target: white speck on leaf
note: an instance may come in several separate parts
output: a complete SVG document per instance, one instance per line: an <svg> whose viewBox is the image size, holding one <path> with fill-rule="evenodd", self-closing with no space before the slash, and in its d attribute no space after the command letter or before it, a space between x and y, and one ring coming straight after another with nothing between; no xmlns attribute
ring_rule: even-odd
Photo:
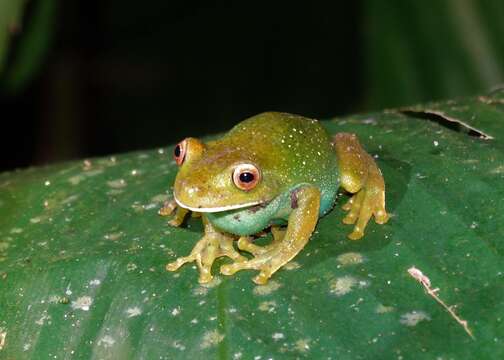
<svg viewBox="0 0 504 360"><path fill-rule="evenodd" d="M395 310L396 309L392 306L386 306L382 304L380 304L376 306L375 311L378 314L382 314L391 312Z"/></svg>
<svg viewBox="0 0 504 360"><path fill-rule="evenodd" d="M335 259L343 266L347 266L359 264L363 263L365 260L364 256L362 254L355 252L349 252L340 255Z"/></svg>
<svg viewBox="0 0 504 360"><path fill-rule="evenodd" d="M361 288L368 286L368 282L363 280L358 280L358 279L348 275L341 277L332 280L329 285L330 287L330 292L338 296L342 296L352 291L353 288L357 286Z"/></svg>
<svg viewBox="0 0 504 360"><path fill-rule="evenodd" d="M420 322L425 320L430 321L430 318L431 319L429 315L422 311L412 311L401 315L400 323L404 325L412 327L413 326L415 326Z"/></svg>
<svg viewBox="0 0 504 360"><path fill-rule="evenodd" d="M171 315L174 316L176 316L180 314L181 310L181 308L179 307L174 308L171 312Z"/></svg>
<svg viewBox="0 0 504 360"><path fill-rule="evenodd" d="M272 336L273 340L277 341L285 338L284 334L282 333L274 333Z"/></svg>
<svg viewBox="0 0 504 360"><path fill-rule="evenodd" d="M107 181L107 185L112 188L115 189L119 189L123 188L127 186L127 182L123 179L117 179L115 180Z"/></svg>
<svg viewBox="0 0 504 360"><path fill-rule="evenodd" d="M119 239L119 238L123 236L123 232L114 232L116 233L112 233L104 235L104 238L108 240L115 241Z"/></svg>
<svg viewBox="0 0 504 360"><path fill-rule="evenodd" d="M284 265L283 269L288 270L294 270L299 268L302 266L297 262L295 261L291 261Z"/></svg>
<svg viewBox="0 0 504 360"><path fill-rule="evenodd" d="M270 280L267 284L263 285L259 285L255 287L253 291L255 295L260 295L260 296L264 295L268 295L279 289L282 285L276 281L274 280Z"/></svg>
<svg viewBox="0 0 504 360"><path fill-rule="evenodd" d="M112 347L115 343L115 339L113 338L109 335L104 335L98 342L98 346L103 346L106 348Z"/></svg>
<svg viewBox="0 0 504 360"><path fill-rule="evenodd" d="M275 301L263 301L259 306L259 310L262 311L268 312L270 313L275 311L276 303Z"/></svg>
<svg viewBox="0 0 504 360"><path fill-rule="evenodd" d="M223 340L225 336L224 335L219 333L218 330L210 330L212 331L207 331L203 336L203 338L200 346L203 350L210 347L215 346L221 342Z"/></svg>
<svg viewBox="0 0 504 360"><path fill-rule="evenodd" d="M126 309L126 313L128 318L130 318L138 316L142 314L142 310L138 307L134 307Z"/></svg>
<svg viewBox="0 0 504 360"><path fill-rule="evenodd" d="M297 341L296 342L294 347L297 351L302 352L307 352L310 348L310 340L308 339L301 339Z"/></svg>
<svg viewBox="0 0 504 360"><path fill-rule="evenodd" d="M86 179L86 177L82 175L76 175L71 177L67 180L73 185L77 185L82 181Z"/></svg>
<svg viewBox="0 0 504 360"><path fill-rule="evenodd" d="M92 306L93 300L90 296L82 296L84 297L80 297L76 300L74 302L73 300L71 305L73 309L77 310L78 309L85 311L89 311L91 304Z"/></svg>
<svg viewBox="0 0 504 360"><path fill-rule="evenodd" d="M193 289L193 294L196 295L205 295L208 293L210 289L215 287L221 284L222 280L219 276L215 276L210 282L203 284L201 284Z"/></svg>

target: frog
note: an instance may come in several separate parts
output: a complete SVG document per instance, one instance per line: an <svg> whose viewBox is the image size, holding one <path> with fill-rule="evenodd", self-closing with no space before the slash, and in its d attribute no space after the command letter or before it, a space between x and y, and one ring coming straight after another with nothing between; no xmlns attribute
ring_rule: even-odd
<svg viewBox="0 0 504 360"><path fill-rule="evenodd" d="M241 270L255 270L260 272L252 279L257 285L264 285L279 270L299 254L309 241L319 220L333 208L342 190L350 194L349 199L341 208L348 212L341 222L354 227L347 237L352 240L360 240L371 217L378 224L385 224L390 219L385 207L385 184L383 176L373 157L364 150L355 134L342 132L331 137L318 120L283 112L266 112L251 117L239 123L221 137L206 142L190 137L183 140L174 147L173 156L178 168L173 187L173 198L160 209L160 215L173 216L169 223L173 227L181 226L189 214L202 219L204 235L196 244L189 255L180 257L165 266L168 271L176 271L185 264L195 262L199 270L199 284L213 281L212 266L217 258L226 257L230 259L220 267L220 274L231 275ZM268 229L272 235L271 243L260 246L255 240Z"/></svg>

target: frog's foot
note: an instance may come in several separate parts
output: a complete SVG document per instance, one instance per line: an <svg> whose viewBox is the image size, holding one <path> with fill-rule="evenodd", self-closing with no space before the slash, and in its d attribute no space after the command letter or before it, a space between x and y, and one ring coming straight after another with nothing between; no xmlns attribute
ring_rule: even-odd
<svg viewBox="0 0 504 360"><path fill-rule="evenodd" d="M174 212L177 207L177 205L176 201L172 199L173 200L166 201L164 202L163 207L160 208L158 212L159 215L162 216L169 216Z"/></svg>
<svg viewBox="0 0 504 360"><path fill-rule="evenodd" d="M220 272L225 275L231 275L240 270L249 269L260 270L260 273L252 280L257 284L265 284L272 275L274 273L294 257L298 252L292 253L288 251L282 251L282 246L278 245L275 247L264 251L257 255L252 259L246 261L229 264L221 266Z"/></svg>
<svg viewBox="0 0 504 360"><path fill-rule="evenodd" d="M316 188L309 185L298 190L297 194L298 198L298 207L293 210L289 217L287 230L284 232L278 229L273 230L274 240L271 244L264 247L257 246L248 242L249 240L245 238L240 239L244 250L252 253L256 256L252 259L231 264L223 265L220 270L223 275L231 275L240 270L245 269L253 269L261 271L253 280L256 284L265 284L274 273L293 258L301 251L308 241L314 229L318 219L320 200L320 191Z"/></svg>
<svg viewBox="0 0 504 360"><path fill-rule="evenodd" d="M215 260L219 257L225 256L229 257L235 261L240 262L246 260L246 258L239 254L233 247L234 238L231 236L226 234L215 232L206 233L202 239L200 239L188 256L178 258L173 262L166 265L166 269L169 271L176 271L184 264L195 261L199 269L200 274L199 279L199 283L209 283L213 278L211 272L211 268Z"/></svg>
<svg viewBox="0 0 504 360"><path fill-rule="evenodd" d="M255 256L263 254L267 252L271 249L278 245L279 242L284 238L286 230L278 226L272 226L271 231L273 235L273 241L269 244L264 246L260 246L253 243L253 238L248 236L240 237L237 243L238 248L243 251L249 252Z"/></svg>
<svg viewBox="0 0 504 360"><path fill-rule="evenodd" d="M344 189L354 194L348 202L342 208L349 212L343 220L344 224L355 224L353 232L348 235L350 239L355 240L360 239L364 234L364 230L371 217L374 216L376 223L381 224L386 223L389 218L385 208L385 184L380 170L371 156L364 151L354 134L340 133L335 136L335 145L338 156L342 185Z"/></svg>
<svg viewBox="0 0 504 360"><path fill-rule="evenodd" d="M169 216L175 213L174 217L168 222L168 224L175 227L179 227L183 222L185 218L189 211L189 210L179 207L175 201L176 200L171 200L165 202L162 208L159 209L158 214L161 216Z"/></svg>

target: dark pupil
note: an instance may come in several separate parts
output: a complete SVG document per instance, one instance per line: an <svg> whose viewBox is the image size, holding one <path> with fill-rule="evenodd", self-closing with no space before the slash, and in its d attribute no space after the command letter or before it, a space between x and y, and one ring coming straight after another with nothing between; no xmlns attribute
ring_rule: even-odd
<svg viewBox="0 0 504 360"><path fill-rule="evenodd" d="M176 158L177 156L177 158L180 157L181 153L181 150L180 145L177 145L174 150L174 154Z"/></svg>
<svg viewBox="0 0 504 360"><path fill-rule="evenodd" d="M239 177L240 181L244 183L249 183L253 181L254 179L254 174L253 174L249 172L244 172L239 175Z"/></svg>

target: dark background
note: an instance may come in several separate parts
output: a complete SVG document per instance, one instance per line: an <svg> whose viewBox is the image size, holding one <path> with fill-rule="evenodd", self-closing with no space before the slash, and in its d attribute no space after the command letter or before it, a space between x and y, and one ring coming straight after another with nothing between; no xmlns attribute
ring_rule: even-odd
<svg viewBox="0 0 504 360"><path fill-rule="evenodd" d="M188 136L197 136L224 131L242 119L267 110L285 111L318 118L327 118L359 111L368 111L417 102L472 94L489 89L504 80L504 6L502 1L379 1L250 2L118 1L31 1L25 9L21 30L13 37L6 66L0 80L0 101L2 125L0 171L26 166L168 145Z"/></svg>

